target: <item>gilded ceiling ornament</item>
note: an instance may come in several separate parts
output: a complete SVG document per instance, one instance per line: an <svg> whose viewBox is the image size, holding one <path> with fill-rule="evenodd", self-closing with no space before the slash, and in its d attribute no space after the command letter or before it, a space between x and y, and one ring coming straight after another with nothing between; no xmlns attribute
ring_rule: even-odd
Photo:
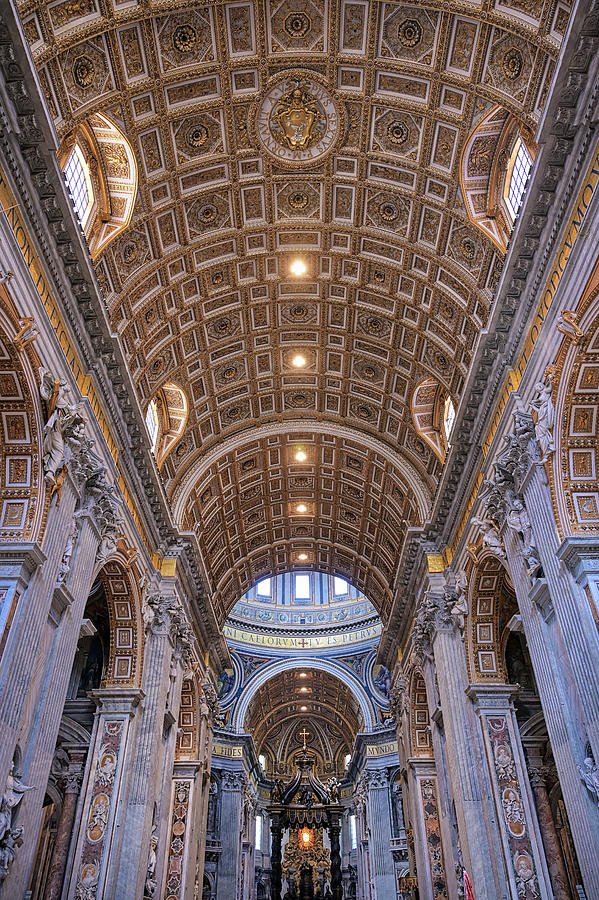
<svg viewBox="0 0 599 900"><path fill-rule="evenodd" d="M189 24L183 24L176 27L173 33L173 47L180 52L186 53L192 51L197 41L197 33L195 28Z"/></svg>
<svg viewBox="0 0 599 900"><path fill-rule="evenodd" d="M293 209L300 210L305 209L308 205L309 199L306 193L300 191L296 191L289 195L288 200L289 204Z"/></svg>
<svg viewBox="0 0 599 900"><path fill-rule="evenodd" d="M187 133L187 141L190 146L197 149L202 147L208 139L209 135L207 128L204 125L198 124L189 129Z"/></svg>
<svg viewBox="0 0 599 900"><path fill-rule="evenodd" d="M315 80L312 73L289 72L268 90L256 112L253 124L254 134L268 152L283 164L306 165L325 155L333 149L341 132L343 111L326 88Z"/></svg>
<svg viewBox="0 0 599 900"><path fill-rule="evenodd" d="M312 23L308 15L302 12L293 12L285 18L283 27L286 33L290 36L294 38L302 37L306 35L312 27Z"/></svg>
<svg viewBox="0 0 599 900"><path fill-rule="evenodd" d="M402 144L407 140L408 134L408 130L403 121L395 120L388 125L388 135L393 144Z"/></svg>
<svg viewBox="0 0 599 900"><path fill-rule="evenodd" d="M380 213L382 219L387 222L391 222L398 218L399 212L398 208L393 204L387 201L380 205L379 209Z"/></svg>
<svg viewBox="0 0 599 900"><path fill-rule="evenodd" d="M422 40L422 28L418 21L414 19L407 19L399 23L397 33L398 39L401 45L408 48L414 47Z"/></svg>
<svg viewBox="0 0 599 900"><path fill-rule="evenodd" d="M75 59L73 66L73 78L75 82L79 87L86 88L92 84L96 75L95 68L93 62L89 56L83 54Z"/></svg>
<svg viewBox="0 0 599 900"><path fill-rule="evenodd" d="M326 125L326 117L322 107L308 91L296 86L294 89L283 95L273 108L269 121L270 132L280 145L291 150L307 149L317 142L320 138Z"/></svg>
<svg viewBox="0 0 599 900"><path fill-rule="evenodd" d="M519 50L512 46L504 55L502 63L502 68L505 76L510 80L514 81L520 76L523 66L523 57Z"/></svg>

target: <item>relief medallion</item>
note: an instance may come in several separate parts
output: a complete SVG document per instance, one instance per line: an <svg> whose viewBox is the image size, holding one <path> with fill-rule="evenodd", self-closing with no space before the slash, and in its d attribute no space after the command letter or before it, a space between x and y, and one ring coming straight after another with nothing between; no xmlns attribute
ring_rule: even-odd
<svg viewBox="0 0 599 900"><path fill-rule="evenodd" d="M266 151L284 165L300 166L309 165L327 155L333 148L342 132L343 116L342 107L338 105L329 91L309 73L291 71L271 85L257 109L253 123L256 136Z"/></svg>

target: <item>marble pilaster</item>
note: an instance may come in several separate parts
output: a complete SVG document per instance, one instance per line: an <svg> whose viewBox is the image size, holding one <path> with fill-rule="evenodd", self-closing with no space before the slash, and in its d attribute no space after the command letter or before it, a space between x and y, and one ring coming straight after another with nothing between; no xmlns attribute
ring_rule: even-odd
<svg viewBox="0 0 599 900"><path fill-rule="evenodd" d="M144 695L140 689L98 689L90 693L98 707L96 714L82 791L83 798L78 833L73 852L73 864L68 887L63 893L63 897L73 900L93 890L96 897L110 897L111 893L107 880L110 873L117 869L124 841L128 840L119 824L119 810L126 799L127 786L124 772L130 768L136 737L140 708Z"/></svg>
<svg viewBox="0 0 599 900"><path fill-rule="evenodd" d="M483 765L482 741L472 706L465 694L468 684L464 648L456 623L446 609L446 599L440 591L438 596L430 595L430 604L434 610L431 640L437 677L441 710L452 711L444 719L448 775L455 806L459 838L465 866L472 881L477 900L501 897L506 879L502 858L501 843L492 797L492 791L487 767Z"/></svg>
<svg viewBox="0 0 599 900"><path fill-rule="evenodd" d="M221 802L221 833L222 853L219 861L217 889L217 900L227 900L238 895L241 872L241 854L243 811L243 804L247 779L245 773L241 771L223 771L221 785L222 789ZM273 857L275 836L273 830Z"/></svg>
<svg viewBox="0 0 599 900"><path fill-rule="evenodd" d="M580 777L577 766L583 761L585 738L584 717L569 677L570 657L564 650L559 623L554 613L553 598L546 580L541 579L532 584L521 556L516 535L505 533L505 544L508 562L511 573L552 751L561 785L572 834L587 896L599 895L599 857L596 851L595 834L599 832L599 810L588 795ZM536 540L542 544L542 537Z"/></svg>
<svg viewBox="0 0 599 900"><path fill-rule="evenodd" d="M495 522L502 523L505 550L537 684L552 750L567 810L586 893L599 896L599 862L594 835L599 832L599 809L583 787L578 769L583 759L587 742L599 755L599 637L583 582L581 567L567 540L560 548L551 495L544 466L540 461L531 417L520 410L514 412L515 431L504 438L504 446L495 465L495 478L485 481L483 501ZM533 523L527 510L534 511Z"/></svg>
<svg viewBox="0 0 599 900"><path fill-rule="evenodd" d="M366 770L362 776L365 787L368 807L369 837L369 844L371 868L371 878L377 898L391 896L395 890L395 877L393 859L390 849L392 834L391 812L389 790L389 780L385 771L378 769Z"/></svg>
<svg viewBox="0 0 599 900"><path fill-rule="evenodd" d="M507 877L511 891L526 900L539 897L543 900L551 900L552 891L537 818L526 773L526 766L511 700L518 689L512 685L493 685L477 684L469 686L468 693L474 704L480 723L497 811L497 818L502 828L502 841Z"/></svg>
<svg viewBox="0 0 599 900"><path fill-rule="evenodd" d="M413 832L415 861L420 895L424 897L433 897L433 876L422 800L421 781L436 780L434 759L413 757L407 760L408 799Z"/></svg>
<svg viewBox="0 0 599 900"><path fill-rule="evenodd" d="M115 896L125 896L128 890L136 896L142 896L147 872L147 859L153 822L153 810L160 793L164 749L163 734L171 670L171 660L175 647L175 621L179 615L179 605L175 596L170 593L156 593L150 600L154 613L153 618L146 630L142 686L145 695L134 746L132 746L127 776L127 798L122 810L121 827L127 838L121 856L109 875L109 884L113 885ZM177 679L180 685L182 673L180 664Z"/></svg>

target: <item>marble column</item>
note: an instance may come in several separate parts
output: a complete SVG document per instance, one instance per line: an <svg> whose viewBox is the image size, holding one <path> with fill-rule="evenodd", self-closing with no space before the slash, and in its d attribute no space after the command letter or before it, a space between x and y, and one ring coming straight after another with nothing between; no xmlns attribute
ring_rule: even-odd
<svg viewBox="0 0 599 900"><path fill-rule="evenodd" d="M200 704L200 722L199 749L202 768L201 795L197 813L199 838L197 850L196 872L195 877L199 885L202 885L205 862L206 844L206 827L210 794L211 759L212 752L214 727L214 719L218 712L218 707L216 687L212 673L209 669L203 678L201 687L202 693Z"/></svg>
<svg viewBox="0 0 599 900"><path fill-rule="evenodd" d="M521 543L513 532L506 530L504 536L507 558L515 589L520 613L547 729L569 819L573 839L587 897L599 896L599 857L595 835L599 832L599 810L586 791L577 767L583 760L585 739L585 716L580 706L569 675L569 655L565 652L561 636L561 629L554 613L553 598L548 585L544 578L532 583L521 554ZM542 536L537 538L537 543L543 540Z"/></svg>
<svg viewBox="0 0 599 900"><path fill-rule="evenodd" d="M71 842L76 810L83 777L83 771L88 748L73 748L63 745L69 756L69 764L67 772L62 776L62 783L64 787L64 801L58 824L46 886L43 896L44 900L60 900L68 856L69 847Z"/></svg>
<svg viewBox="0 0 599 900"><path fill-rule="evenodd" d="M282 827L280 823L278 814L273 813L271 823L271 833L272 837L271 848L271 900L281 900L282 882Z"/></svg>
<svg viewBox="0 0 599 900"><path fill-rule="evenodd" d="M222 787L221 802L221 834L222 852L218 862L217 900L230 900L238 895L241 871L241 846L243 815L243 803L247 778L243 771L223 771L221 783Z"/></svg>
<svg viewBox="0 0 599 900"><path fill-rule="evenodd" d="M393 897L395 890L395 876L393 859L391 851L392 827L388 776L384 770L371 769L364 772L362 778L367 794L369 831L369 845L371 864L371 876L376 898Z"/></svg>
<svg viewBox="0 0 599 900"><path fill-rule="evenodd" d="M439 822L437 779L433 759L409 759L409 787L411 815L414 829L414 849L416 860L416 868L420 896L425 897L444 896L448 895L448 881L443 862L444 857L442 837Z"/></svg>
<svg viewBox="0 0 599 900"><path fill-rule="evenodd" d="M578 767L582 764L587 740L594 750L595 759L599 758L599 637L585 589L585 580L572 551L572 539L567 539L560 545L556 527L554 507L544 465L540 463L531 416L516 409L514 434L509 435L498 459L503 474L499 481L488 479L483 503L488 507L491 502L498 520L503 522L502 534L509 568L514 586L550 741L568 815L586 895L599 897L599 857L595 835L599 832L599 808L582 783ZM531 567L531 549L541 564ZM519 500L522 508L515 509L513 500Z"/></svg>
<svg viewBox="0 0 599 900"><path fill-rule="evenodd" d="M448 897L452 900L458 900L458 881L454 874L459 861L457 826L453 812L453 798L451 792L447 759L444 719L439 702L436 673L433 660L429 658L421 658L421 669L426 688L430 723L429 727L435 763L436 783L436 801L442 847L442 862L444 869Z"/></svg>
<svg viewBox="0 0 599 900"><path fill-rule="evenodd" d="M85 607L98 559L99 548L107 535L107 509L112 510L116 522L116 509L109 486L96 470L93 493L87 489L86 471L78 478L69 471L63 482L60 509L70 496L73 502L80 484L82 492L78 510L73 513L74 522L64 523L61 560L49 593L49 601L37 660L29 658L29 667L34 673L30 688L29 702L23 711L20 728L20 740L23 751L21 769L25 781L36 786L45 786L48 780L67 692L72 662L75 654ZM20 823L27 837L10 873L10 890L17 895L26 887L36 846L36 838L41 821L44 791L39 789L24 796L19 815ZM117 531L115 522L111 532Z"/></svg>
<svg viewBox="0 0 599 900"><path fill-rule="evenodd" d="M486 751L486 760L493 787L498 819L501 824L503 851L509 887L512 893L527 900L539 897L543 900L551 900L551 887L537 818L526 774L526 766L511 698L519 691L512 685L472 684L467 691L472 700L480 721L482 736ZM522 877L527 871L528 877Z"/></svg>
<svg viewBox="0 0 599 900"><path fill-rule="evenodd" d="M537 816L545 853L552 888L555 900L573 900L561 845L557 832L551 808L547 786L548 769L543 762L543 755L546 742L530 739L523 744L528 760L528 774L537 812Z"/></svg>
<svg viewBox="0 0 599 900"><path fill-rule="evenodd" d="M343 900L340 846L340 835L341 827L338 815L333 814L329 829L331 869L331 886L332 900Z"/></svg>

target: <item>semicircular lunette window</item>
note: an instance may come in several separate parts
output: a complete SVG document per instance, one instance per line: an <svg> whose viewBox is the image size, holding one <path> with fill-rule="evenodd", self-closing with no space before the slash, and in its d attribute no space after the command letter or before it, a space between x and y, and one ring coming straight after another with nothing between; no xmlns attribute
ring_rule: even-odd
<svg viewBox="0 0 599 900"><path fill-rule="evenodd" d="M182 436L189 413L187 397L184 391L177 385L173 383L167 383L158 392L148 405L146 416L146 423L157 465L159 469Z"/></svg>
<svg viewBox="0 0 599 900"><path fill-rule="evenodd" d="M414 392L412 399L412 415L415 426L422 438L430 445L442 463L445 459L449 444L449 439L455 418L455 409L452 399L442 385L432 378L428 378L419 383Z"/></svg>

